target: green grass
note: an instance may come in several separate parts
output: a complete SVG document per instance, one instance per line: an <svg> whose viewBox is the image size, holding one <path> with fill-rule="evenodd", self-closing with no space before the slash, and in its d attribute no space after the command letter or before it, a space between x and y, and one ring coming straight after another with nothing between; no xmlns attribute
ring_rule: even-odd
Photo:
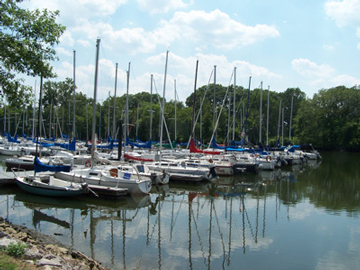
<svg viewBox="0 0 360 270"><path fill-rule="evenodd" d="M0 252L0 270L20 270L21 268L20 264L16 263L16 261L14 258L7 254L3 252Z"/></svg>

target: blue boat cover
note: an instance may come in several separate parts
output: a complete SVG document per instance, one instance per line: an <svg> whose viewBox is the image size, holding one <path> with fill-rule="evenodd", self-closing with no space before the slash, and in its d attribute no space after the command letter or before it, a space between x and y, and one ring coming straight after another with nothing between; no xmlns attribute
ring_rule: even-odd
<svg viewBox="0 0 360 270"><path fill-rule="evenodd" d="M34 162L34 171L37 172L51 171L54 172L61 171L70 172L71 166L67 165L47 165L41 162L38 157L35 157Z"/></svg>

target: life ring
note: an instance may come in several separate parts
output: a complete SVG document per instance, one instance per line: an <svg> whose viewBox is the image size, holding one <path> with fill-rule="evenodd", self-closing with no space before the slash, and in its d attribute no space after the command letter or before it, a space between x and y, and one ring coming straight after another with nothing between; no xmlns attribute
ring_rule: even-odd
<svg viewBox="0 0 360 270"><path fill-rule="evenodd" d="M89 168L90 166L91 168L91 160L89 159L85 161L85 167Z"/></svg>
<svg viewBox="0 0 360 270"><path fill-rule="evenodd" d="M266 159L266 161L271 161L272 159L272 157L271 156L267 156Z"/></svg>

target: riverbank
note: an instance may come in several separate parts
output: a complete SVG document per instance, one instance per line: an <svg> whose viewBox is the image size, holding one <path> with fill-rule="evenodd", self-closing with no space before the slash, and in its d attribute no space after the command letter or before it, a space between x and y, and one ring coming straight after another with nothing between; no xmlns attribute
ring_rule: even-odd
<svg viewBox="0 0 360 270"><path fill-rule="evenodd" d="M99 263L93 260L84 254L67 247L62 244L53 237L51 236L42 234L34 230L26 228L25 226L21 226L9 223L0 216L0 248L7 247L10 243L19 244L26 246L25 253L21 256L14 259L22 265L26 265L26 269L49 270L53 269L60 270L71 270L75 269L82 270L108 270Z"/></svg>

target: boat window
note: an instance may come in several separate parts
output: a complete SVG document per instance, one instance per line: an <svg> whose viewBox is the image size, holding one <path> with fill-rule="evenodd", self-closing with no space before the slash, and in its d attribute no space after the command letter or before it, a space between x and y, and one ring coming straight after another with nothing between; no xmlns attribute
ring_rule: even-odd
<svg viewBox="0 0 360 270"><path fill-rule="evenodd" d="M137 168L140 173L144 173L144 167L142 165L138 165Z"/></svg>

